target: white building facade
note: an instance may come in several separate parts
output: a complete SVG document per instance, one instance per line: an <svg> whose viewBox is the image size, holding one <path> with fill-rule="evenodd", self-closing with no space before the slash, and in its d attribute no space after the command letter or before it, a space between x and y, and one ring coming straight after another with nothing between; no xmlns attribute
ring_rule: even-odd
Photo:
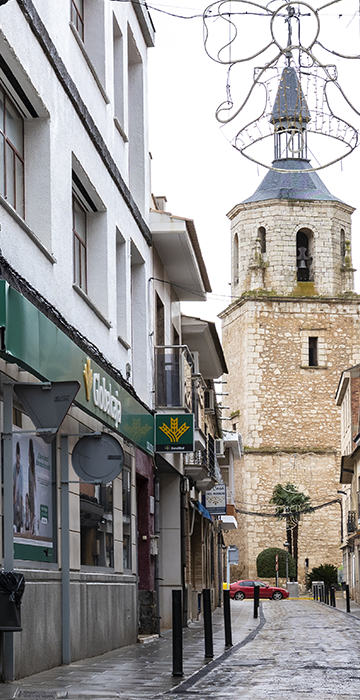
<svg viewBox="0 0 360 700"><path fill-rule="evenodd" d="M13 423L12 452L2 465L8 475L14 468L13 541L9 550L9 535L2 533L5 550L4 566L24 573L26 582L22 606L22 633L6 634L4 677L18 677L135 642L138 630L138 569L136 475L140 470L148 501L151 493L153 456L153 418L150 408L152 383L149 340L148 281L152 271L151 235L149 225L149 167L146 98L147 49L154 44L154 32L148 12L140 5L109 0L60 0L54 4L38 0L11 0L0 8L0 124L1 324L3 341L0 354L2 435ZM52 445L41 442L22 404L11 390L16 382L59 381L68 379L80 382L79 393ZM124 451L123 471L110 485L81 484L71 468L71 452L80 435L104 430L117 437ZM70 601L65 614L63 596L65 563L62 559L63 485L68 486ZM9 500L5 498L3 512L9 521ZM149 529L153 529L153 509L149 507Z"/></svg>

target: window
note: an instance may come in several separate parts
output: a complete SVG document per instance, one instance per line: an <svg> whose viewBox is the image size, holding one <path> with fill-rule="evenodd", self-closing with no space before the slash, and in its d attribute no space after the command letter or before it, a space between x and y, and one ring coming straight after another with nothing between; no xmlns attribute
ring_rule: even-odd
<svg viewBox="0 0 360 700"><path fill-rule="evenodd" d="M87 239L86 228L87 224L86 219L86 212L77 199L73 194L73 242L74 250L73 254L74 264L74 282L87 294L87 274L86 270L87 264Z"/></svg>
<svg viewBox="0 0 360 700"><path fill-rule="evenodd" d="M341 229L340 234L340 253L342 258L345 258L346 252L345 237L345 233L344 229Z"/></svg>
<svg viewBox="0 0 360 700"><path fill-rule="evenodd" d="M318 366L318 338L316 337L309 337L309 367L313 366L314 367Z"/></svg>
<svg viewBox="0 0 360 700"><path fill-rule="evenodd" d="M80 482L80 520L81 542L81 564L87 566L114 567L113 544L113 489L112 484L108 485L98 485L88 484Z"/></svg>
<svg viewBox="0 0 360 700"><path fill-rule="evenodd" d="M237 284L239 281L239 248L238 235L239 234L235 233L234 240L234 259L233 257L234 263L234 284Z"/></svg>
<svg viewBox="0 0 360 700"><path fill-rule="evenodd" d="M24 219L24 121L20 114L6 93L0 87L0 134L1 138L0 149L0 192L19 214Z"/></svg>
<svg viewBox="0 0 360 700"><path fill-rule="evenodd" d="M127 243L124 237L118 229L116 229L116 286L117 308L117 331L118 339L126 349L130 349L130 338L128 325L130 312L129 305L130 304L128 288L129 276L127 265L128 256L127 251Z"/></svg>
<svg viewBox="0 0 360 700"><path fill-rule="evenodd" d="M145 196L145 165L146 161L145 146L144 105L144 81L142 60L134 38L129 29L128 38L128 127L129 149L129 184L131 192L141 212L144 210Z"/></svg>
<svg viewBox="0 0 360 700"><path fill-rule="evenodd" d="M109 323L107 319L108 307L108 283L107 238L108 234L107 225L106 208L96 189L85 172L77 159L73 155L72 170L72 183L73 195L72 202L73 288L88 304L99 318L109 327Z"/></svg>
<svg viewBox="0 0 360 700"><path fill-rule="evenodd" d="M123 46L123 37L114 15L113 18L113 60L114 82L114 115L122 128L124 125L124 83Z"/></svg>
<svg viewBox="0 0 360 700"><path fill-rule="evenodd" d="M84 0L71 0L71 20L78 32L81 37L82 41L84 41Z"/></svg>
<svg viewBox="0 0 360 700"><path fill-rule="evenodd" d="M131 569L131 470L125 467L122 472L122 485L123 507L123 566L124 570Z"/></svg>
<svg viewBox="0 0 360 700"><path fill-rule="evenodd" d="M258 237L260 241L260 244L261 254L265 254L266 252L266 231L264 227L262 225L258 230Z"/></svg>

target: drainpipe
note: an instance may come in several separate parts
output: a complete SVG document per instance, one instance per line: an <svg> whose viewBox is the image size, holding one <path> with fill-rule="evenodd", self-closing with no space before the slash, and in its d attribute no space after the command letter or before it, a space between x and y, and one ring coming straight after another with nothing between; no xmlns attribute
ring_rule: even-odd
<svg viewBox="0 0 360 700"><path fill-rule="evenodd" d="M160 622L161 618L160 611L160 588L159 565L159 548L157 554L155 557L155 584L156 606L156 624L157 634L160 636L161 627ZM155 533L159 538L160 533L159 503L159 495L160 493L159 478L156 472L154 478L154 494L155 498L154 511L154 527ZM159 546L159 539L157 541Z"/></svg>
<svg viewBox="0 0 360 700"><path fill-rule="evenodd" d="M218 579L218 607L221 607L222 603L223 576L222 571L222 532L220 526L220 518L218 521Z"/></svg>
<svg viewBox="0 0 360 700"><path fill-rule="evenodd" d="M181 477L180 486L181 528L181 580L182 588L183 610L183 615L182 626L187 628L188 612L188 593L186 585L186 512L187 490L188 479L185 477Z"/></svg>

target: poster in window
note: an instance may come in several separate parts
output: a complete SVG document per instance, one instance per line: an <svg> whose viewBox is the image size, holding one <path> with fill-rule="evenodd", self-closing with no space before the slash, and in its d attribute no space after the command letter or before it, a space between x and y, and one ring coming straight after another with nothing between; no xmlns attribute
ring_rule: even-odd
<svg viewBox="0 0 360 700"><path fill-rule="evenodd" d="M44 443L42 439L33 435L17 433L15 427L13 435L13 519L14 541L14 558L21 559L52 562L53 557L52 489L52 475L51 446Z"/></svg>

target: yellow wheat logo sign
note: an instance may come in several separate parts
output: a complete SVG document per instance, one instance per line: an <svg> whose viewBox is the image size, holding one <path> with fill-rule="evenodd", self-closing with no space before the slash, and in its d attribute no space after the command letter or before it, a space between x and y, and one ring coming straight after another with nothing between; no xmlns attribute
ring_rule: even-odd
<svg viewBox="0 0 360 700"><path fill-rule="evenodd" d="M178 418L174 419L170 417L170 427L163 423L163 425L158 428L169 438L171 442L178 442L182 435L191 427L184 422L181 426L178 426Z"/></svg>
<svg viewBox="0 0 360 700"><path fill-rule="evenodd" d="M90 399L91 394L91 390L93 383L93 372L91 368L91 362L90 358L87 358L87 361L84 367L83 373L85 382L86 396L88 402Z"/></svg>
<svg viewBox="0 0 360 700"><path fill-rule="evenodd" d="M123 426L128 436L134 441L139 441L151 430L151 426L149 424L141 425L141 419L134 419L132 425L128 423Z"/></svg>

